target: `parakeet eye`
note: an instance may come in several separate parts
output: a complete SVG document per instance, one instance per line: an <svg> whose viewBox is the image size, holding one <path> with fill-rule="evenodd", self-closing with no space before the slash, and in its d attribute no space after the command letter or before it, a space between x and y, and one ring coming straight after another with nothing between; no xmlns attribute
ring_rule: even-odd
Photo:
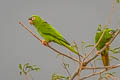
<svg viewBox="0 0 120 80"><path fill-rule="evenodd" d="M110 30L109 34L113 34L112 30L111 32Z"/></svg>
<svg viewBox="0 0 120 80"><path fill-rule="evenodd" d="M32 17L32 20L35 20L35 17Z"/></svg>

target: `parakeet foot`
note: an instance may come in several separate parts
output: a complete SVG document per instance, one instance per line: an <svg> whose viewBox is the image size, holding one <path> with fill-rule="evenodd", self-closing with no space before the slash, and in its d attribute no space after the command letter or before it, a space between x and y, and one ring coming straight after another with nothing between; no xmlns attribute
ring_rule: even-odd
<svg viewBox="0 0 120 80"><path fill-rule="evenodd" d="M107 41L106 46L109 46L110 48L110 43L108 42Z"/></svg>
<svg viewBox="0 0 120 80"><path fill-rule="evenodd" d="M47 42L44 40L43 39L41 43L46 46L50 45L47 43L49 42Z"/></svg>

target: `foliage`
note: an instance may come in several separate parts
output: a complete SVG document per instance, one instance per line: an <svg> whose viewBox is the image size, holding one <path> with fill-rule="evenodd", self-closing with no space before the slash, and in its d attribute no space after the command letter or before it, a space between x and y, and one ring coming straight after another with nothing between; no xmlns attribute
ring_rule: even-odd
<svg viewBox="0 0 120 80"><path fill-rule="evenodd" d="M119 3L119 0L116 0L116 3Z"/></svg>
<svg viewBox="0 0 120 80"><path fill-rule="evenodd" d="M113 53L111 54L116 54L120 53L120 47L118 47L114 48L112 49L111 47L110 51Z"/></svg>
<svg viewBox="0 0 120 80"><path fill-rule="evenodd" d="M108 80L109 77L111 78L111 77L115 77L115 72L107 72L107 73L104 73L100 75L100 78L98 80L103 80L103 79ZM112 76L110 77L110 76ZM108 76L109 75L109 76Z"/></svg>
<svg viewBox="0 0 120 80"><path fill-rule="evenodd" d="M69 80L69 77L63 76L64 75L59 75L55 73L53 73L52 76L52 80Z"/></svg>
<svg viewBox="0 0 120 80"><path fill-rule="evenodd" d="M30 65L30 63L27 63L23 65L21 64L19 64L19 68L20 70L19 74L22 75L23 72L25 75L28 75L26 74L32 71L39 71L41 69L38 67L35 66L37 65Z"/></svg>

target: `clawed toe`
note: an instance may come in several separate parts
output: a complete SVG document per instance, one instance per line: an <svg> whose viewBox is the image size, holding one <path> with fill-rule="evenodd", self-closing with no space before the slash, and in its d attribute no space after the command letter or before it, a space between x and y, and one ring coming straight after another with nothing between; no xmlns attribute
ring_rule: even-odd
<svg viewBox="0 0 120 80"><path fill-rule="evenodd" d="M49 42L47 42L44 40L43 39L41 43L46 46L50 45L47 43Z"/></svg>

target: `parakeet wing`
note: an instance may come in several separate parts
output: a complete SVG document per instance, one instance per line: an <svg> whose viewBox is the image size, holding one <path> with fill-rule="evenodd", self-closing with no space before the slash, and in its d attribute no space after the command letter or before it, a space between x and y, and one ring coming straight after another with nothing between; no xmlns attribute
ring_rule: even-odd
<svg viewBox="0 0 120 80"><path fill-rule="evenodd" d="M69 45L70 45L63 37L60 33L49 24L46 22L44 22L40 25L44 27L41 27L44 29L40 31L42 32L41 33L48 36L52 37L54 38L50 40L50 37L48 41L53 41L59 44L61 44L57 42L56 39L65 43ZM44 37L44 36L43 35L43 37Z"/></svg>

